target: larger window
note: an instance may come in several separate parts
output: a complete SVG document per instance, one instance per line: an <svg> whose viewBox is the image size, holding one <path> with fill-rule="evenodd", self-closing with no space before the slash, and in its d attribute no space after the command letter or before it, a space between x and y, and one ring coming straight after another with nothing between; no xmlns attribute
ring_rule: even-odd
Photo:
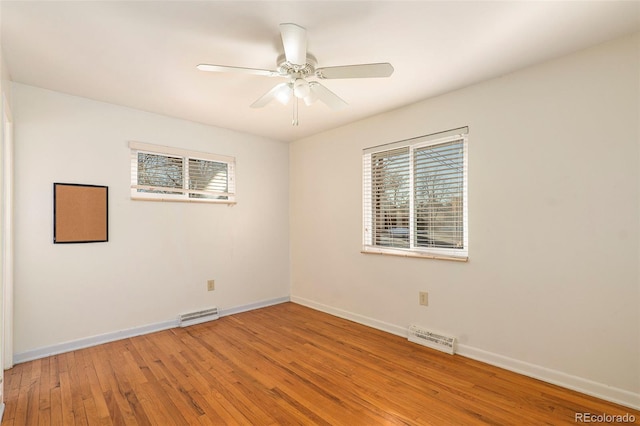
<svg viewBox="0 0 640 426"><path fill-rule="evenodd" d="M191 151L136 142L130 142L131 154L131 197L137 199L145 199L175 201L197 201L204 202L235 203L235 161L234 157Z"/></svg>
<svg viewBox="0 0 640 426"><path fill-rule="evenodd" d="M467 127L437 134L367 149L363 152L363 252L412 256L466 260L468 255L467 194Z"/></svg>

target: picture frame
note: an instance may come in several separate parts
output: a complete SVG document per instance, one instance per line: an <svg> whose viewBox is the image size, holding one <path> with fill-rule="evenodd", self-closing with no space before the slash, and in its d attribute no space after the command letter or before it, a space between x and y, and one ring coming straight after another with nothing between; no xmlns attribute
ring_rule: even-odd
<svg viewBox="0 0 640 426"><path fill-rule="evenodd" d="M53 183L53 220L54 224L53 235L53 244L108 242L108 186L68 183Z"/></svg>

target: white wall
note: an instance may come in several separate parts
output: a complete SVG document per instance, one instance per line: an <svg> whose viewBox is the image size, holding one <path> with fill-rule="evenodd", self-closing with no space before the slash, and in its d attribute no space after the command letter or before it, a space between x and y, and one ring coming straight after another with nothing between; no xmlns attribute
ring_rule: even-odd
<svg viewBox="0 0 640 426"><path fill-rule="evenodd" d="M180 314L216 305L221 311L289 296L288 175L288 144L18 84L13 84L15 134L15 260L15 350L17 354L103 334L173 320ZM127 144L129 140L139 141L235 156L237 163L237 206L130 200L130 153ZM52 244L52 187L54 182L107 185L109 189L109 241L105 243L75 244ZM206 292L207 279L216 279L216 291Z"/></svg>
<svg viewBox="0 0 640 426"><path fill-rule="evenodd" d="M400 334L413 323L458 337L461 353L640 407L640 324L639 237L640 39L637 35L591 49L293 143L290 149L292 300ZM469 175L470 259L468 263L361 254L361 156L362 148L469 125ZM418 305L418 291L429 291L429 307Z"/></svg>
<svg viewBox="0 0 640 426"><path fill-rule="evenodd" d="M9 120L11 116L10 105L11 100L10 91L10 78L2 50L2 44L0 39L0 176L0 251L1 255L0 262L0 372L12 365L12 357L5 354L11 350L11 333L6 332L11 326L10 309L11 281L12 266L11 262L12 254L7 249L11 247L10 242L10 228L4 225L8 222L7 211L11 208L10 191L6 191L5 185L10 184L11 180L7 174L11 172L11 167L7 168L7 165L11 165L11 138L7 137L11 132ZM3 379L0 383L0 422L4 412L4 382Z"/></svg>
<svg viewBox="0 0 640 426"><path fill-rule="evenodd" d="M411 322L458 336L461 353L640 407L640 177L639 36L617 41L293 143L286 144L13 83L12 87L16 150L15 215L15 353L19 353L173 319L180 313L215 305L224 310L288 296L290 276L292 300L401 334ZM361 151L365 147L462 126L470 127L470 259L468 263L401 258L361 254ZM128 139L237 156L237 206L130 201ZM52 182L74 182L110 186L110 242L59 246L52 244ZM430 307L420 307L417 301L419 290L430 291ZM206 279L216 279L216 291L206 293Z"/></svg>

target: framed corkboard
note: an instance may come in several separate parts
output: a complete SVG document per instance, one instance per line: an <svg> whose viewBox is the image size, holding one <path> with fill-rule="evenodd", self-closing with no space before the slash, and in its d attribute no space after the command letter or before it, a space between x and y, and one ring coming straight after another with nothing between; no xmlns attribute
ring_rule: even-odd
<svg viewBox="0 0 640 426"><path fill-rule="evenodd" d="M53 243L79 243L102 242L108 241L108 187L104 186L62 183L54 183L53 193L54 203L54 220Z"/></svg>

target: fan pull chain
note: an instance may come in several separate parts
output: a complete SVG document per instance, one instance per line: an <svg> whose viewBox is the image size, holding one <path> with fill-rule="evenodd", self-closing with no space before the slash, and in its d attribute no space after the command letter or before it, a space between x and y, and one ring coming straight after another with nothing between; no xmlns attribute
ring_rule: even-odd
<svg viewBox="0 0 640 426"><path fill-rule="evenodd" d="M298 98L295 96L293 96L294 100L293 105L293 114L292 125L294 126L298 126L299 123L298 118Z"/></svg>

